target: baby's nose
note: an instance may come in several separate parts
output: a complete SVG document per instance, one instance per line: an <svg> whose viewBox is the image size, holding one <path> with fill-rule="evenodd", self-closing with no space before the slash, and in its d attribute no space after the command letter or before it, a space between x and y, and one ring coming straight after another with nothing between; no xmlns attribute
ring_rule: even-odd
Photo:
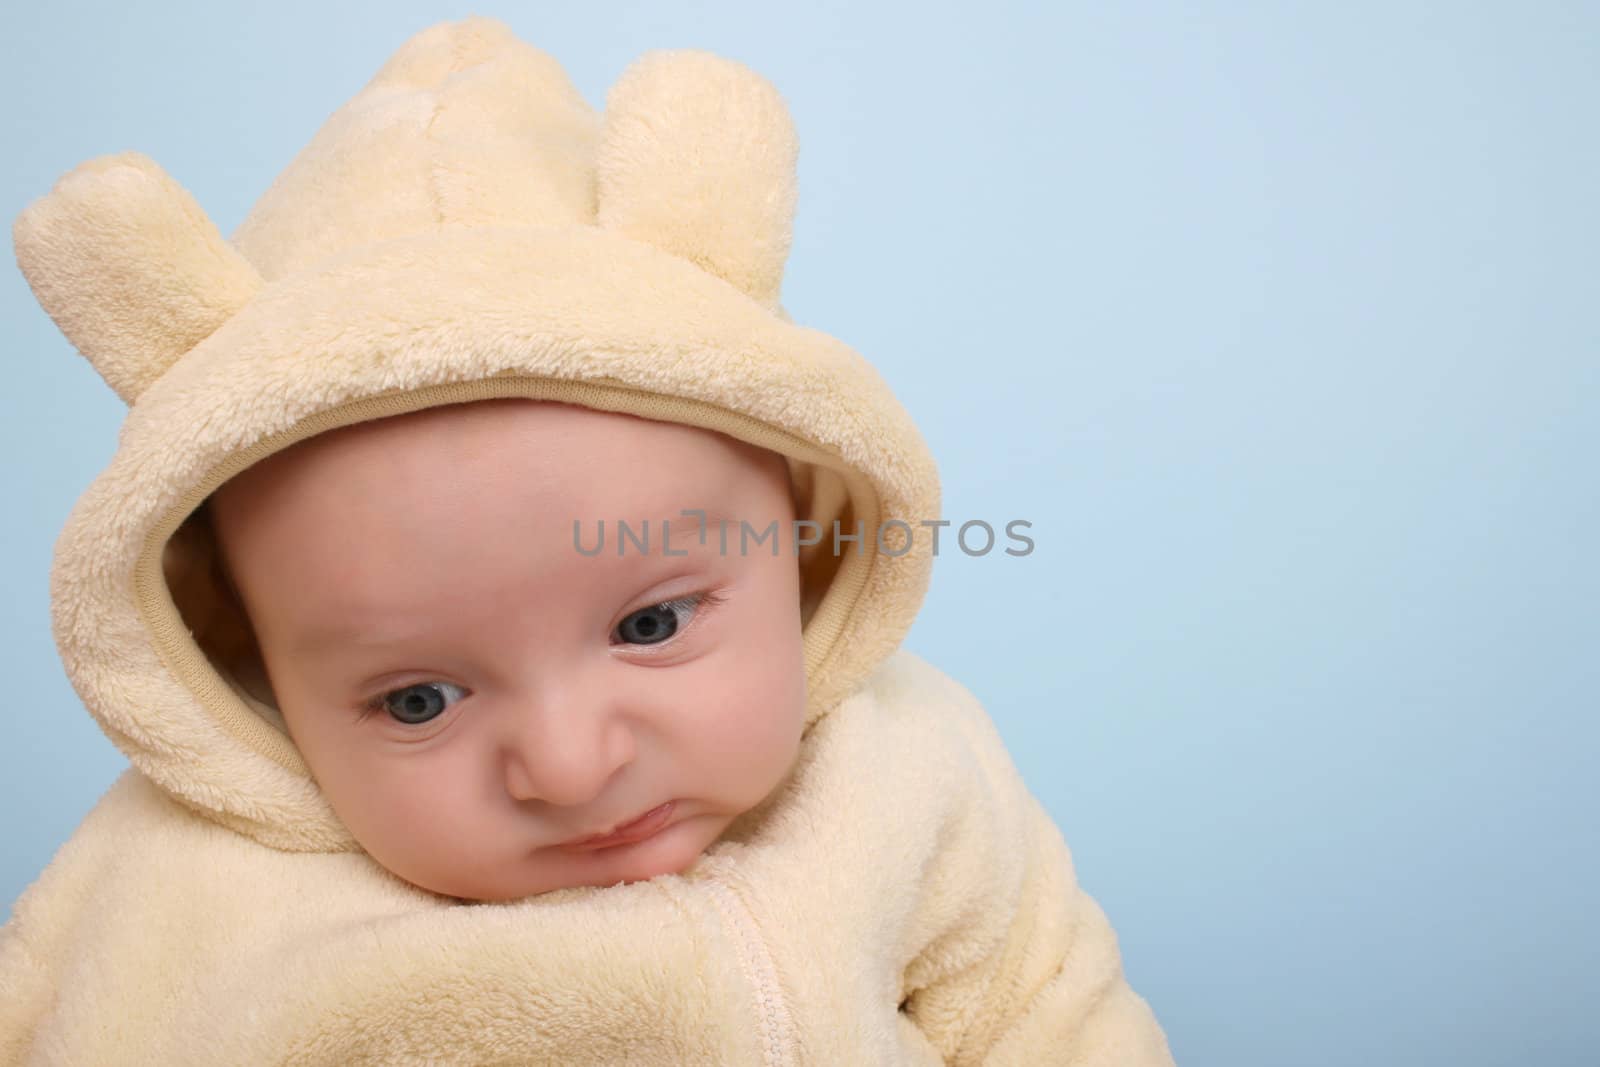
<svg viewBox="0 0 1600 1067"><path fill-rule="evenodd" d="M637 749L632 727L604 700L583 699L570 696L565 699L544 697L536 707L531 700L518 705L508 716L502 751L507 792L516 800L537 800L564 807L579 807L593 803L605 793L610 783L634 758Z"/></svg>

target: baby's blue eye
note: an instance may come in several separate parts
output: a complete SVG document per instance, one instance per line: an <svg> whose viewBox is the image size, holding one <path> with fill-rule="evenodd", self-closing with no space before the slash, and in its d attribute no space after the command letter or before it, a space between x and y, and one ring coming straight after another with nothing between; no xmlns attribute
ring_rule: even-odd
<svg viewBox="0 0 1600 1067"><path fill-rule="evenodd" d="M444 711L447 704L444 692L451 691L465 697L465 690L451 683L437 682L427 682L404 687L386 693L375 703L384 707L394 719L406 725L419 725L431 720Z"/></svg>
<svg viewBox="0 0 1600 1067"><path fill-rule="evenodd" d="M644 645L660 643L673 636L681 624L690 619L704 595L692 595L661 603L630 614L619 623L616 632L622 643ZM684 619L679 619L680 612L684 614Z"/></svg>

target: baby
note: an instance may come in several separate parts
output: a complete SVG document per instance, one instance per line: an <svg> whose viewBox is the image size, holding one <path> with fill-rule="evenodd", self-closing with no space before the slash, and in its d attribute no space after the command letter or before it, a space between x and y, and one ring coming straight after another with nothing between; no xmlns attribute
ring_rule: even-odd
<svg viewBox="0 0 1600 1067"><path fill-rule="evenodd" d="M50 600L57 648L83 705L130 762L0 927L0 1064L210 1064L1171 1065L1162 1027L1125 978L1112 926L1077 883L1066 843L970 691L900 646L928 589L940 519L938 470L913 421L869 363L835 338L793 323L778 299L796 202L794 129L777 90L745 66L699 51L652 52L627 68L597 115L554 62L494 19L471 18L419 32L325 125L228 238L152 159L132 152L89 160L17 217L16 259L43 307L129 408L112 461L80 499L56 544Z"/></svg>
<svg viewBox="0 0 1600 1067"><path fill-rule="evenodd" d="M804 721L805 683L796 552L770 536L761 550L742 551L700 522L699 512L756 530L790 531L795 515L784 457L711 431L559 404L509 398L450 406L364 423L307 440L238 474L210 498L211 518L287 728L340 819L374 860L419 887L461 898L506 901L573 885L601 886L683 870L740 815L767 798L795 765ZM583 841L638 824L626 842ZM622 541L616 520L653 541Z"/></svg>

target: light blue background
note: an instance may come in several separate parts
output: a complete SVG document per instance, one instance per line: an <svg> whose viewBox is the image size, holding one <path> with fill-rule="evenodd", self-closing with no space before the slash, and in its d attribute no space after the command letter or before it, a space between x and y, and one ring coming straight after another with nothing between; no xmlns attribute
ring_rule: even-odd
<svg viewBox="0 0 1600 1067"><path fill-rule="evenodd" d="M1588 4L611 4L74 4L1 15L5 222L79 161L131 148L155 157L228 234L279 170L412 32L473 12L496 15L559 60L595 106L629 61L650 48L699 47L751 64L786 97L800 131L800 203L784 301L798 321L835 334L875 361L923 429L943 467L946 519L1031 520L1037 550L1025 559L942 551L927 604L907 642L985 701L1025 775L1065 831L1084 883L1117 927L1131 983L1153 1004L1183 1065L1596 1063L1597 731L1600 457L1599 12ZM73 502L111 457L122 409L7 268L0 275L6 346L0 640L10 692L0 764L0 902L15 899L125 764L67 686L48 630L47 573L54 540Z"/></svg>

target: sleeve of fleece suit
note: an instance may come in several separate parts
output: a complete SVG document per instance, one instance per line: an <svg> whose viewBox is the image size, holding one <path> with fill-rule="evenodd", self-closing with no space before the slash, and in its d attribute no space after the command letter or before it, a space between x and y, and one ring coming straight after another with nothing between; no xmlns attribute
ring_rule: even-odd
<svg viewBox="0 0 1600 1067"><path fill-rule="evenodd" d="M124 878L130 840L143 840L145 827L136 820L141 808L123 802L139 779L137 771L126 769L100 797L36 879L15 899L10 916L0 928L0 1067L63 1060L54 1047L57 1026L105 1024L81 1019L86 1012L93 1021L95 1006L70 1002L54 1021L45 1022L52 1012L61 1011L62 992L71 988L76 970L98 966L97 953L106 950L99 935L108 927L121 929L128 902L140 899L149 886ZM107 906L108 899L124 903Z"/></svg>
<svg viewBox="0 0 1600 1067"><path fill-rule="evenodd" d="M7 1067L23 1063L23 1058L31 1044L37 1016L48 1002L52 986L50 976L45 967L33 958L21 940L14 922L0 928L0 1065Z"/></svg>
<svg viewBox="0 0 1600 1067"><path fill-rule="evenodd" d="M1116 935L1099 904L1078 886L1068 846L1050 815L1026 787L992 722L974 697L956 682L949 681L967 756L982 770L964 777L973 783L956 816L944 828L940 863L949 873L931 875L942 921L905 973L906 1012L950 1065L1000 1066L1170 1067L1174 1062L1164 1033L1147 1002L1131 988L1124 975Z"/></svg>

